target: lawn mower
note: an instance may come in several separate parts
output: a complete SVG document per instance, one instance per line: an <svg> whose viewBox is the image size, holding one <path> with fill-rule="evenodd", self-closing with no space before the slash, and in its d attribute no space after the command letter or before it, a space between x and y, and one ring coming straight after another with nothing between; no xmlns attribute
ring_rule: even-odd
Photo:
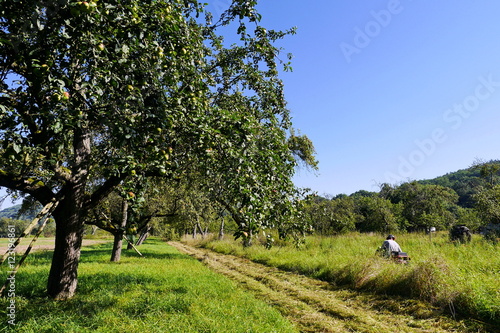
<svg viewBox="0 0 500 333"><path fill-rule="evenodd" d="M381 247L379 247L375 253L383 257L390 259L394 262L398 264L408 264L411 258L410 259L409 255L405 252L392 251L389 257L385 248Z"/></svg>
<svg viewBox="0 0 500 333"><path fill-rule="evenodd" d="M395 263L402 264L408 264L410 260L410 258L406 252L402 252L395 251L391 252L391 258Z"/></svg>

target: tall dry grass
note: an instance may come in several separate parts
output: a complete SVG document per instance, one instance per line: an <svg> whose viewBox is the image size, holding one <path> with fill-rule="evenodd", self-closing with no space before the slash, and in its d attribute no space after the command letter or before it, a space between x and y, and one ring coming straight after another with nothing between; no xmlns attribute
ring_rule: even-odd
<svg viewBox="0 0 500 333"><path fill-rule="evenodd" d="M346 235L328 237L308 236L302 247L298 248L293 245L282 242L269 251L259 244L249 248L243 248L240 242L228 239L221 241L206 239L202 241L201 245L216 251L246 257L252 260L283 269L300 273L330 282L334 285L381 294L398 295L428 302L456 316L473 318L495 324L500 324L500 264L499 245L488 243L476 234L470 244L455 244L450 242L447 233L427 234L401 234L397 240L401 246L411 257L410 265L396 264L375 255L375 251L382 243L385 235L351 233ZM200 242L186 238L185 241L196 243Z"/></svg>

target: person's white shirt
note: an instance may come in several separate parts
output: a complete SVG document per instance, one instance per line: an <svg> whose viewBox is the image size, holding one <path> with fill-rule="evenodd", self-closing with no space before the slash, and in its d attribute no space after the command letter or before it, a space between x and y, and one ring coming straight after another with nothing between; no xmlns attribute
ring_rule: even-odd
<svg viewBox="0 0 500 333"><path fill-rule="evenodd" d="M392 239L388 239L383 242L382 248L386 249L386 252L387 256L390 256L392 252L396 251L397 252L402 252L401 248L398 243L394 240Z"/></svg>

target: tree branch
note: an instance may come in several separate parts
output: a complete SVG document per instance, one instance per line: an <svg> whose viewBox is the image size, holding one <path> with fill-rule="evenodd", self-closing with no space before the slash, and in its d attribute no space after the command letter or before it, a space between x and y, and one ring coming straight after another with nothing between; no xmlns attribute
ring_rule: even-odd
<svg viewBox="0 0 500 333"><path fill-rule="evenodd" d="M103 183L93 194L88 196L85 202L86 209L89 210L93 209L96 206L105 198L122 182L123 178L116 176L112 176Z"/></svg>
<svg viewBox="0 0 500 333"><path fill-rule="evenodd" d="M55 194L41 181L33 178L24 179L0 170L0 187L4 187L24 193L32 196L43 205L45 205L55 198Z"/></svg>

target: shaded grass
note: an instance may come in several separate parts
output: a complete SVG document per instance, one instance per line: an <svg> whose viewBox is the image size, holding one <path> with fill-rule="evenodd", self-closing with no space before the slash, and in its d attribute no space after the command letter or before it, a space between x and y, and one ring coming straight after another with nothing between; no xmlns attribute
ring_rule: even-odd
<svg viewBox="0 0 500 333"><path fill-rule="evenodd" d="M244 249L240 243L229 239L222 241L205 241L201 245L219 252L241 256L285 270L296 272L341 286L357 290L363 290L379 294L397 295L429 302L456 317L471 318L498 325L500 321L500 255L498 255L498 246L484 241L478 236L474 237L472 243L467 245L456 245L449 242L447 233L434 234L431 239L428 235L416 234L401 235L398 240L403 249L409 253L412 258L410 265L398 265L375 256L375 249L380 246L384 237L380 235L353 234L333 237L308 237L303 247L299 249L292 245L284 245L268 250L259 245Z"/></svg>
<svg viewBox="0 0 500 333"><path fill-rule="evenodd" d="M146 258L141 258L134 252L125 252L120 263L109 263L111 244L100 244L82 250L79 272L79 287L75 297L67 301L54 301L44 297L51 256L51 252L36 252L29 258L16 277L16 332L207 332L296 332L295 328L274 309L245 292L238 289L233 282L212 272L198 261L186 255L182 255L164 242L157 240L149 240L140 249ZM3 313L9 299L0 299L2 322L8 321ZM0 332L7 332L12 327L1 325Z"/></svg>

